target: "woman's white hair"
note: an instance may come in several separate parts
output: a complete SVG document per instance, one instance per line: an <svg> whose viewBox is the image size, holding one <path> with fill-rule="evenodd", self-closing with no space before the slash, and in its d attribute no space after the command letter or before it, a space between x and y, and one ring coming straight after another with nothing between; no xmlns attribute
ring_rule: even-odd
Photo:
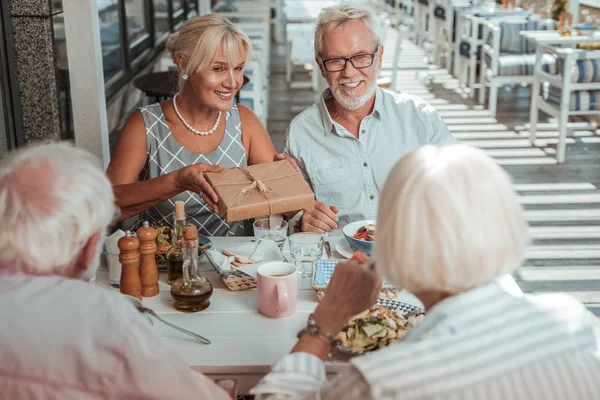
<svg viewBox="0 0 600 400"><path fill-rule="evenodd" d="M465 145L451 145L442 147L425 146L407 155L396 164L389 175L382 190L377 221L376 259L378 268L397 288L420 294L428 291L456 294L489 282L500 276L511 272L521 264L528 239L528 232L522 209L507 173L482 151Z"/></svg>
<svg viewBox="0 0 600 400"><path fill-rule="evenodd" d="M174 62L179 65L179 58L183 57L185 64L184 70L180 72L178 84L181 92L184 84L183 74L192 75L194 72L207 69L214 60L219 48L223 46L226 59L229 64L233 64L238 53L243 52L246 62L252 57L252 47L251 42L247 35L238 27L226 18L215 14L207 14L187 20L180 30L170 35L167 41L166 48L171 54Z"/></svg>
<svg viewBox="0 0 600 400"><path fill-rule="evenodd" d="M111 184L105 175L98 159L86 151L72 146L65 142L32 145L12 152L0 162L0 268L8 271L43 275L48 274L73 276L80 252L92 236L100 231L102 239L108 226L117 213Z"/></svg>
<svg viewBox="0 0 600 400"><path fill-rule="evenodd" d="M315 56L321 53L322 48L323 36L332 30L340 28L349 22L355 20L361 20L372 32L374 42L378 44L381 42L380 27L370 10L362 5L346 4L339 4L335 6L323 8L318 17L316 24L316 28L314 36L314 42Z"/></svg>

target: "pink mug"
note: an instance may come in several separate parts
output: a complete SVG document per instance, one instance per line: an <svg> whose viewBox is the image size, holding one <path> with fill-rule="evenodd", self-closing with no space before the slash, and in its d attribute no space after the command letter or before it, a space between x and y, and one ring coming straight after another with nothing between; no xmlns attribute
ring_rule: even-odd
<svg viewBox="0 0 600 400"><path fill-rule="evenodd" d="M257 274L258 307L260 313L267 317L276 318L280 318L289 316L295 313L297 301L298 291L297 269L293 264L277 261L265 263L258 267Z"/></svg>

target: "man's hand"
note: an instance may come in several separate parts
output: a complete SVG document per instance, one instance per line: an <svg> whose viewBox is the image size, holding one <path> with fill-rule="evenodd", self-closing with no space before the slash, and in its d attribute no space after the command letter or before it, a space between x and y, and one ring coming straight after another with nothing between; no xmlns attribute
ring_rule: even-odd
<svg viewBox="0 0 600 400"><path fill-rule="evenodd" d="M302 175L302 172L295 159L294 158L284 154L280 153L274 155L273 161L277 161L288 160L296 170L296 171Z"/></svg>
<svg viewBox="0 0 600 400"><path fill-rule="evenodd" d="M323 331L335 336L351 317L364 311L376 303L381 288L382 280L371 265L367 264L362 265L356 261L339 262L326 290L326 295L315 311L314 317L318 327Z"/></svg>
<svg viewBox="0 0 600 400"><path fill-rule="evenodd" d="M339 207L335 206L328 206L321 202L316 201L315 204L315 208L304 209L301 221L300 230L303 232L316 232L322 234L332 231L338 227L337 222L338 224L339 219L336 214L339 212Z"/></svg>
<svg viewBox="0 0 600 400"><path fill-rule="evenodd" d="M204 172L221 172L224 170L224 166L220 165L212 165L200 163L185 167L175 172L175 182L182 191L188 190L196 193L200 193L204 201L218 214L220 211L218 205L218 196L212 187L204 177Z"/></svg>

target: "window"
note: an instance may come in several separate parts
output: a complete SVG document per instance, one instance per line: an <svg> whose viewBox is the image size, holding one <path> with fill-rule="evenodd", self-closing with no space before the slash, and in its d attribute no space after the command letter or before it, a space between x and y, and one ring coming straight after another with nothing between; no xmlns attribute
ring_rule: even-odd
<svg viewBox="0 0 600 400"><path fill-rule="evenodd" d="M185 8L185 0L172 0L173 8L173 22L174 30L177 31L181 28L186 17Z"/></svg>
<svg viewBox="0 0 600 400"><path fill-rule="evenodd" d="M135 43L148 36L149 30L147 15L147 10L143 0L126 0L125 6L126 6L128 41L131 46L135 45Z"/></svg>
<svg viewBox="0 0 600 400"><path fill-rule="evenodd" d="M20 128L19 115L20 111L17 99L16 91L14 85L15 83L14 56L11 45L12 41L12 28L10 24L8 5L7 2L0 2L0 159L9 151L23 144L23 139Z"/></svg>
<svg viewBox="0 0 600 400"><path fill-rule="evenodd" d="M152 59L163 50L166 39L171 32L179 30L186 20L198 15L198 0L97 0L100 23L100 31L104 74L107 96L109 98L130 81L135 75L145 68Z"/></svg>
<svg viewBox="0 0 600 400"><path fill-rule="evenodd" d="M174 14L177 14L177 12L184 9L184 1L182 0L173 0L173 10Z"/></svg>
<svg viewBox="0 0 600 400"><path fill-rule="evenodd" d="M123 69L122 50L120 32L120 13L118 0L97 0L100 23L100 35L103 61L104 79L108 81Z"/></svg>
<svg viewBox="0 0 600 400"><path fill-rule="evenodd" d="M168 0L154 0L154 17L155 37L155 41L157 44L161 42L166 39L166 34L170 33L170 26L169 21L170 17L169 12Z"/></svg>
<svg viewBox="0 0 600 400"><path fill-rule="evenodd" d="M199 15L198 13L197 6L198 4L196 0L190 0L188 1L187 18L188 20L195 17Z"/></svg>
<svg viewBox="0 0 600 400"><path fill-rule="evenodd" d="M8 151L9 136L8 131L8 117L5 106L6 98L8 98L5 93L6 91L4 87L5 86L3 77L0 75L0 158L2 158Z"/></svg>
<svg viewBox="0 0 600 400"><path fill-rule="evenodd" d="M127 41L129 48L128 61L133 62L145 51L149 49L152 45L150 33L150 19L146 0L125 0L125 9L127 33Z"/></svg>

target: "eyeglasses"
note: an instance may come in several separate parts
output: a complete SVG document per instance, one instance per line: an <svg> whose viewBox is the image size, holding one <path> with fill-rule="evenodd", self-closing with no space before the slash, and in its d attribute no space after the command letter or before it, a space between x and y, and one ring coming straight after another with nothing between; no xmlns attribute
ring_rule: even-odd
<svg viewBox="0 0 600 400"><path fill-rule="evenodd" d="M325 60L320 56L322 62L325 68L329 72L338 72L344 70L346 67L346 62L350 60L350 62L354 68L359 69L370 67L373 63L375 55L378 51L380 45L377 45L373 53L369 54L360 54L347 58L342 57L338 58L333 58Z"/></svg>

